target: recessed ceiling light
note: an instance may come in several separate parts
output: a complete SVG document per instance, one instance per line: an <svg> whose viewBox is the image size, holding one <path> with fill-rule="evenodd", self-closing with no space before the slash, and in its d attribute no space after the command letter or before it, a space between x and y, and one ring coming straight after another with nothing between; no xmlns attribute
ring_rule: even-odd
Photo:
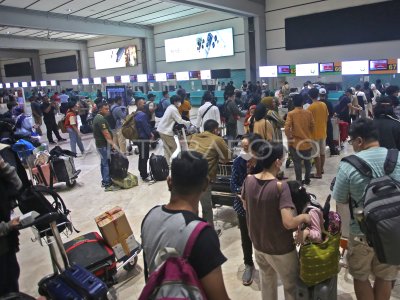
<svg viewBox="0 0 400 300"><path fill-rule="evenodd" d="M10 34L10 32L8 31L5 33Z"/></svg>
<svg viewBox="0 0 400 300"><path fill-rule="evenodd" d="M65 11L69 12L72 12L72 9L68 9Z"/></svg>

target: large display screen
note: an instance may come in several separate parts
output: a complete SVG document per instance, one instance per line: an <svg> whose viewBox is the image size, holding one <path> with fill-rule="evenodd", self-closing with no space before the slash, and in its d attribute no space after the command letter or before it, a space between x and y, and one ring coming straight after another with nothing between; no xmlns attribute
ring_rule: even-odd
<svg viewBox="0 0 400 300"><path fill-rule="evenodd" d="M319 65L319 69L320 73L325 73L334 72L335 70L333 61L332 63L322 63Z"/></svg>
<svg viewBox="0 0 400 300"><path fill-rule="evenodd" d="M370 60L369 65L369 69L370 71L374 71L387 70L388 68L388 61L387 59L384 59L380 60Z"/></svg>
<svg viewBox="0 0 400 300"><path fill-rule="evenodd" d="M228 28L224 29L206 32L165 40L165 50L166 62L173 62L221 57L234 55L233 38L233 28Z"/></svg>
<svg viewBox="0 0 400 300"><path fill-rule="evenodd" d="M104 69L119 68L130 67L138 65L137 56L137 51L136 46L130 46L128 47L124 47L111 49L102 51L94 52L95 66L96 70Z"/></svg>
<svg viewBox="0 0 400 300"><path fill-rule="evenodd" d="M290 74L290 66L288 65L282 65L278 66L278 74Z"/></svg>
<svg viewBox="0 0 400 300"><path fill-rule="evenodd" d="M319 74L319 64L317 63L312 63L308 64L297 64L296 67L296 76L318 76Z"/></svg>
<svg viewBox="0 0 400 300"><path fill-rule="evenodd" d="M261 78L276 77L277 77L277 67L276 65L274 66L260 66L259 69L259 74Z"/></svg>
<svg viewBox="0 0 400 300"><path fill-rule="evenodd" d="M106 89L107 99L114 99L118 96L119 96L123 99L123 103L125 104L127 100L126 89L126 87L124 86L106 86Z"/></svg>
<svg viewBox="0 0 400 300"><path fill-rule="evenodd" d="M363 60L361 61L346 61L342 62L342 74L345 75L365 75L369 74L369 61L367 60Z"/></svg>

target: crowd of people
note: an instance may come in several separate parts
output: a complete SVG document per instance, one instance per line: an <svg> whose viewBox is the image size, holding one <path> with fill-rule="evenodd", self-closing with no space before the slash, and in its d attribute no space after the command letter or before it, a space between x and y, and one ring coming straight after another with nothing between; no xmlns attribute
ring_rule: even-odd
<svg viewBox="0 0 400 300"><path fill-rule="evenodd" d="M327 90L307 82L299 93L293 92L286 81L278 92L270 93L265 85L244 82L240 90L231 83L224 87L224 103L218 107L212 92L205 92L202 105L198 110L195 124L199 132L190 137L187 150L172 157L178 146L174 137L177 128L193 125L190 118L191 105L189 95L181 88L172 98L166 91L158 105L154 101L155 95L150 93L147 99L140 97L135 98L136 111L132 112L139 139L132 141L138 146L139 156L138 169L143 182L150 181L148 162L151 143L159 133L170 171L167 183L171 196L168 204L155 207L144 218L141 231L146 269L150 275L157 269L157 254L165 247L180 248L180 234L193 222L207 222L207 226L200 233L188 258L188 262L194 270L208 299L229 299L224 283L221 266L227 260L220 248L219 237L220 231L215 229L211 197L211 183L216 179L218 164L232 161L231 190L236 196L233 205L238 218L245 267L241 282L248 287L253 281L255 267L253 256L259 268L262 299L277 299L278 276L283 284L285 299L295 299L299 275L299 257L295 244L320 243L326 238L323 226L325 220L318 205L306 191L306 186L323 178L325 172L326 150L328 145L331 155L339 155L339 149L334 145L331 118L335 116L350 125L348 144L352 146L356 156L364 159L377 177L383 176L385 160L388 149L400 149L399 90L398 86L389 86L384 89L380 82L347 89L334 108L329 101ZM351 219L348 254L349 273L353 276L355 293L358 299L389 299L393 282L397 276L398 266L381 263L367 240L356 219ZM110 149L116 149L125 154L129 153L126 141L120 130L129 114L129 109L120 98L96 101L96 112L93 122L93 135L100 158L101 186L107 191L117 191L110 178L109 161ZM85 154L80 135L77 117L80 113L80 101L70 101L63 92L51 99L46 95L30 98L36 131L38 135L42 119L46 125L48 142L53 144L53 134L59 142L64 140L59 133L55 117L58 110L65 115L65 125L70 138L71 150L76 153L76 146ZM0 273L0 295L10 291L18 290L15 253L18 249L15 239L18 220L10 220L9 212L12 208L8 202L2 208L0 215L0 242L12 247L0 247L0 262L2 266ZM332 196L337 204L337 212L343 216L356 207L363 207L363 193L369 181L350 164L342 160L339 166ZM0 188L10 200L16 196L7 190L11 183L17 191L21 183L15 177L15 169L0 158ZM286 146L294 164L295 180L285 181L281 169L286 157ZM20 108L10 101L8 116L23 135L24 119L19 118ZM229 141L240 139L240 153L234 159ZM238 120L244 117L245 135L238 137ZM400 181L400 164L397 160L391 177ZM282 105L291 107L285 116L278 112ZM331 227L330 234L340 234L339 224ZM287 138L287 145L283 143L282 130ZM199 202L202 207L202 218L199 218ZM15 274L11 280L8 275L11 269ZM369 275L375 276L374 283L370 282ZM313 161L316 173L311 173ZM221 131L222 127L226 130L224 137ZM312 211L307 208L314 204Z"/></svg>

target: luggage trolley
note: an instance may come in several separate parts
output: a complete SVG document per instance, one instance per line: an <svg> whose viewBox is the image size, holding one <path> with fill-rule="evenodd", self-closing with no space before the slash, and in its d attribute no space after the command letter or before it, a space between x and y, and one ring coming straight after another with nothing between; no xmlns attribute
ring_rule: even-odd
<svg viewBox="0 0 400 300"><path fill-rule="evenodd" d="M236 198L236 194L231 192L230 183L232 171L232 166L233 162L230 162L226 164L218 164L217 176L215 180L211 184L211 198L213 207L222 206L233 206L234 199Z"/></svg>

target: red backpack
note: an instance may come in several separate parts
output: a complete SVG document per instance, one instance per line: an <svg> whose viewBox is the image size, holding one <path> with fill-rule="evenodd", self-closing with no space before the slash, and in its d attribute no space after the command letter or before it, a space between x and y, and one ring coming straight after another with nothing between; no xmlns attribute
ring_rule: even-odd
<svg viewBox="0 0 400 300"><path fill-rule="evenodd" d="M197 238L204 228L209 226L206 222L200 221L193 221L187 226L191 226L191 232L186 241L184 248L183 255L179 257L179 252L173 248L165 248L160 250L156 258L156 262L159 266L150 276L138 300L146 300L150 299L155 300L180 299L195 299L199 300L203 299L207 299L200 282L195 271L188 261L191 252Z"/></svg>

